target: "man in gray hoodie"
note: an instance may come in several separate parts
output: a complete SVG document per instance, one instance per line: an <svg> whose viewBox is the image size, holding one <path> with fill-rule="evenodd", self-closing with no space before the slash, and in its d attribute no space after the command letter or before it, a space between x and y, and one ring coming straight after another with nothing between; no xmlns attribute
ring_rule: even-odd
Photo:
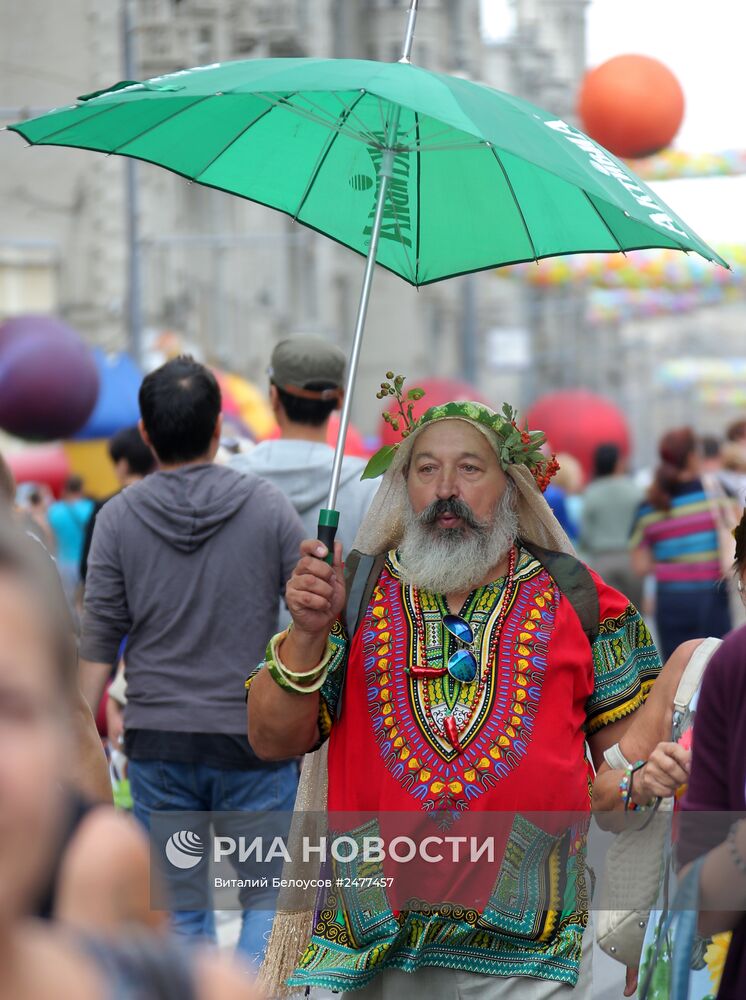
<svg viewBox="0 0 746 1000"><path fill-rule="evenodd" d="M276 623L280 597L297 560L304 529L289 500L272 484L213 464L221 433L221 392L210 370L183 356L146 376L140 391L141 433L157 457L160 470L112 498L98 514L89 557L81 651L81 685L90 705L96 707L125 635L128 702L124 713L125 743L135 814L148 827L151 813L162 811L278 810L293 809L297 771L294 763L269 764L259 761L246 741L244 678L261 658ZM263 910L245 912L238 947L255 960L261 956L269 919ZM176 931L215 938L214 914L209 910L174 913Z"/></svg>
<svg viewBox="0 0 746 1000"><path fill-rule="evenodd" d="M316 538L319 509L325 506L335 450L327 443L328 426L332 414L342 403L346 358L341 350L323 339L311 336L297 336L278 343L272 354L270 372L270 402L280 429L280 440L263 441L247 454L234 457L229 464L240 472L256 474L272 482L288 496L301 517L307 538ZM360 481L366 462L356 457L344 457L337 501L341 516L337 535L345 556L352 547L355 536L378 487L378 481Z"/></svg>

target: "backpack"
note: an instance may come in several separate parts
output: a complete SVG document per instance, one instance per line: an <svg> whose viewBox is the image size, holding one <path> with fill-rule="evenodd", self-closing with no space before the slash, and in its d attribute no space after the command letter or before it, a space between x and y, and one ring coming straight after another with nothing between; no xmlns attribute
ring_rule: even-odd
<svg viewBox="0 0 746 1000"><path fill-rule="evenodd" d="M518 544L537 560L552 578L560 591L569 601L576 613L591 646L599 633L600 621L600 608L597 589L590 571L580 560L569 554L550 550L520 539ZM344 623L350 640L362 623L375 587L387 558L387 552L372 556L353 550L348 555L345 566L345 577L347 597L344 615ZM341 711L344 680L343 676L337 704L337 716Z"/></svg>

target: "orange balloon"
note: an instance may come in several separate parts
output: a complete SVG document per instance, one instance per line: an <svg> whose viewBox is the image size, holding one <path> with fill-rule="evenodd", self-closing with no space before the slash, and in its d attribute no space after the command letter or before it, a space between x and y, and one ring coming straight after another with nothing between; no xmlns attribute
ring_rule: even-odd
<svg viewBox="0 0 746 1000"><path fill-rule="evenodd" d="M622 55L613 58L587 73L582 84L578 102L578 113L587 135L619 157L634 158L651 155L670 145L679 129L684 115L684 97L682 89L674 74L658 60L643 55Z"/></svg>

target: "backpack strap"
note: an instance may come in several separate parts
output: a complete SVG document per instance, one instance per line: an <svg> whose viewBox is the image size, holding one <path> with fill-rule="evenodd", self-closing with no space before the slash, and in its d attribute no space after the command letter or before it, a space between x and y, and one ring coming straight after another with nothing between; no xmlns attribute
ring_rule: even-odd
<svg viewBox="0 0 746 1000"><path fill-rule="evenodd" d="M350 641L361 624L374 588L387 557L386 552L375 556L361 553L357 550L351 550L345 562L345 580L347 596L344 615L344 621Z"/></svg>
<svg viewBox="0 0 746 1000"><path fill-rule="evenodd" d="M387 558L387 552L375 556L361 553L357 550L351 550L347 557L345 564L346 603L344 613L344 622L350 642L359 628L364 617L374 589ZM341 714L342 698L346 676L347 664L345 663L337 704L337 718Z"/></svg>
<svg viewBox="0 0 746 1000"><path fill-rule="evenodd" d="M685 712L700 685L704 671L711 657L721 645L722 639L708 637L699 645L690 658L679 682L674 699L674 711Z"/></svg>
<svg viewBox="0 0 746 1000"><path fill-rule="evenodd" d="M546 570L575 610L588 641L592 644L599 634L600 622L600 606L597 588L590 571L579 559L567 553L552 551L522 539L520 543Z"/></svg>

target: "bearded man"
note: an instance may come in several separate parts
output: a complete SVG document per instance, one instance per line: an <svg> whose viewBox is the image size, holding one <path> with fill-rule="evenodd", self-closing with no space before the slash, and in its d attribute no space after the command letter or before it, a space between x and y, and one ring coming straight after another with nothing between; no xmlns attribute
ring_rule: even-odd
<svg viewBox="0 0 746 1000"><path fill-rule="evenodd" d="M380 886L351 905L350 893L333 887L311 913L278 914L268 955L270 989L282 979L292 986L352 991L361 998L436 997L538 1000L591 996L591 949L583 835L546 840L545 850L534 849L543 833L516 814L518 810L588 814L593 776L585 746L598 767L645 700L661 662L638 610L580 563L539 491L552 471L538 449L544 436L519 430L508 407L502 416L475 404L454 403L428 410L397 449L355 545L375 558L361 614L351 614L339 552L330 567L319 541L308 541L285 593L294 624L270 642L265 665L248 681L248 736L257 755L274 760L304 754L328 740L306 763L297 808L371 815L381 827L389 814L414 812L429 819L457 815L461 824L485 811L512 817L496 869L480 869L485 896L478 905L422 907L394 904ZM360 592L357 574L347 592Z"/></svg>

